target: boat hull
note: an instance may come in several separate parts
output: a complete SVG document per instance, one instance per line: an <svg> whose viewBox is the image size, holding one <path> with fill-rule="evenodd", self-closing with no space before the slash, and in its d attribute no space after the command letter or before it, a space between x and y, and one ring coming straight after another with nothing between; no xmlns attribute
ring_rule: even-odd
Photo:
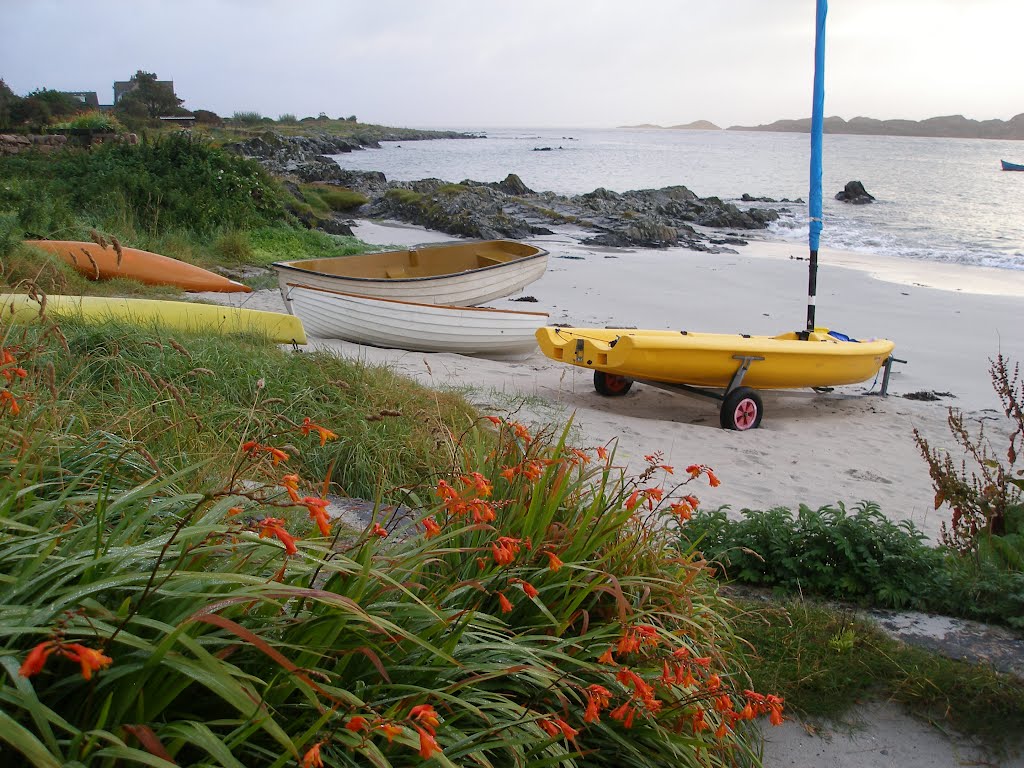
<svg viewBox="0 0 1024 768"><path fill-rule="evenodd" d="M251 292L250 287L191 264L158 254L138 249L121 247L120 255L112 245L105 248L94 242L34 240L26 240L25 244L48 251L58 256L86 277L93 280L106 280L116 278L128 278L150 285L168 285L195 292Z"/></svg>
<svg viewBox="0 0 1024 768"><path fill-rule="evenodd" d="M537 339L543 354L555 360L633 379L714 388L728 387L738 368L741 357L764 358L752 362L742 381L742 385L757 389L778 389L833 386L861 382L874 376L894 349L894 342L887 340L856 342L837 340L824 334L811 334L811 340L800 340L794 333L777 337L648 330L544 327L537 331Z"/></svg>
<svg viewBox="0 0 1024 768"><path fill-rule="evenodd" d="M526 354L536 349L535 331L548 321L548 314L470 307L439 306L348 294L306 286L291 285L287 288L294 312L312 336L340 339L366 345L415 351L504 356Z"/></svg>
<svg viewBox="0 0 1024 768"><path fill-rule="evenodd" d="M201 304L183 301L168 301L102 297L47 295L45 309L46 315L79 317L88 322L97 323L114 320L145 326L159 326L175 330L224 334L246 333L263 336L277 343L306 344L306 335L300 320L288 314L244 309L228 306ZM30 323L40 320L40 303L23 294L0 294L0 317L7 321L18 323Z"/></svg>
<svg viewBox="0 0 1024 768"><path fill-rule="evenodd" d="M514 293L540 278L547 269L548 252L540 248L508 240L459 242L417 247L413 249L300 261L278 262L272 265L277 273L282 294L287 299L287 284L292 283L357 295L438 305L473 306Z"/></svg>
<svg viewBox="0 0 1024 768"><path fill-rule="evenodd" d="M1024 171L1024 164L1018 164L1012 163L1001 159L1001 164L1002 170L1007 171Z"/></svg>

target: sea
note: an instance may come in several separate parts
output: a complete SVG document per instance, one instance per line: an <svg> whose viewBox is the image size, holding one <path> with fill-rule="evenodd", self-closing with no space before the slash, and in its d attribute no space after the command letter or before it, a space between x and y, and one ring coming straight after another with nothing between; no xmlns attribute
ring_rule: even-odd
<svg viewBox="0 0 1024 768"><path fill-rule="evenodd" d="M764 235L771 239L807 242L810 139L808 134L737 131L701 131L662 129L503 129L487 131L481 138L383 143L381 147L334 156L343 169L382 171L389 180L406 181L433 178L456 182L468 179L485 182L498 181L515 172L530 189L574 195L600 188L621 191L683 185L702 197L713 196L738 203L743 194L790 203L767 204L780 210L781 217ZM828 135L824 137L823 180L824 222L820 246L890 257L1024 271L1024 172L1003 172L999 160L1024 163L1024 142L936 138ZM869 205L849 205L833 198L850 180L859 180L876 200Z"/></svg>

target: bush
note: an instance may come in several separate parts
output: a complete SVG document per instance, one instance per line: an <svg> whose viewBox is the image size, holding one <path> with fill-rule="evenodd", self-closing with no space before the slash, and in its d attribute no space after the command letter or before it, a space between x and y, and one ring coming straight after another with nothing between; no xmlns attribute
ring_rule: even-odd
<svg viewBox="0 0 1024 768"><path fill-rule="evenodd" d="M76 115L70 120L52 125L53 129L78 130L89 130L97 132L114 133L123 133L126 129L112 113L93 110Z"/></svg>
<svg viewBox="0 0 1024 768"><path fill-rule="evenodd" d="M261 113L253 111L243 111L239 112L233 112L232 121L244 125L253 125L261 123L264 119Z"/></svg>
<svg viewBox="0 0 1024 768"><path fill-rule="evenodd" d="M842 504L813 510L801 504L797 514L783 507L764 511L742 510L743 520L729 520L725 510L698 512L685 530L686 540L703 551L730 579L745 583L779 588L787 592L799 592L894 607L920 607L934 591L935 575L943 570L943 554L927 545L925 536L906 520L896 524L884 517L877 505L862 501L851 516Z"/></svg>
<svg viewBox="0 0 1024 768"><path fill-rule="evenodd" d="M178 133L134 145L109 143L88 152L67 151L55 157L19 156L0 158L0 176L13 182L0 185L0 210L16 211L26 232L42 236L59 236L76 227L83 228L81 220L116 234L127 243L144 234L151 236L167 230L183 230L199 237L211 237L224 228L245 228L283 221L285 215L278 188L259 164L216 148L201 139Z"/></svg>
<svg viewBox="0 0 1024 768"><path fill-rule="evenodd" d="M281 124L288 125L292 125L297 124L298 121L296 115L287 113L279 115L277 122Z"/></svg>

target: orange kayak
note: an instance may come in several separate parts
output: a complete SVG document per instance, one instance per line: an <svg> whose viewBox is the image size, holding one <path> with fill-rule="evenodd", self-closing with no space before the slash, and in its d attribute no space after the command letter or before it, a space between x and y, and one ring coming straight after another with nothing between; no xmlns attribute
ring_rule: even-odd
<svg viewBox="0 0 1024 768"><path fill-rule="evenodd" d="M209 291L216 292L251 292L250 287L209 271L182 261L147 251L125 247L118 249L109 244L106 248L93 242L37 240L26 240L25 244L46 250L60 257L89 279L102 280L120 277L132 279L151 285L169 285L195 292Z"/></svg>

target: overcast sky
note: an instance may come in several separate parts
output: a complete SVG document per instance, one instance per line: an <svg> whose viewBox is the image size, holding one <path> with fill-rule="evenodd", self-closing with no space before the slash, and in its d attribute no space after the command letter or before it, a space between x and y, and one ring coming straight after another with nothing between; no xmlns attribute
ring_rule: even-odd
<svg viewBox="0 0 1024 768"><path fill-rule="evenodd" d="M705 118L723 127L809 116L815 0L271 0L0 0L0 76L19 95L37 88L98 91L101 103L112 102L112 81L127 79L140 68L172 81L188 109L206 108L228 117L235 111L340 117L355 114L361 121L411 127L609 127L635 123L678 124ZM832 0L829 7L826 79L827 115L917 119L957 113L976 119L1007 119L1024 111L1024 47L1014 41L1024 28L1024 0Z"/></svg>

